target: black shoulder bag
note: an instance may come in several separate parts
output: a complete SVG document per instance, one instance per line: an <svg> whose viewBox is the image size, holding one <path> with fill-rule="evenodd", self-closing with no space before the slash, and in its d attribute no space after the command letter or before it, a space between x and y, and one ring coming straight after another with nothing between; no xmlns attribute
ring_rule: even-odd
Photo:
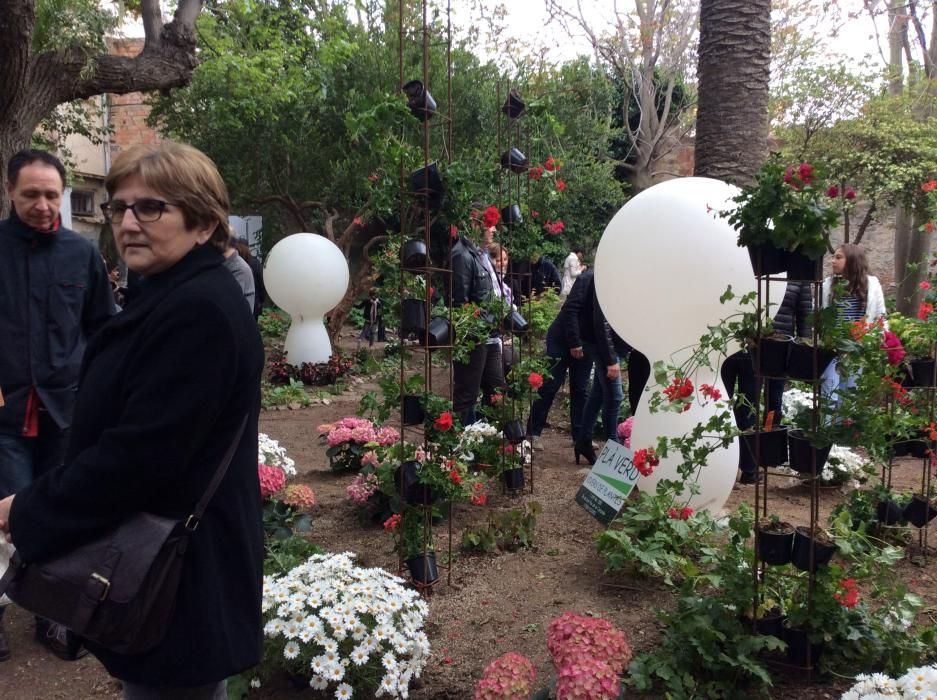
<svg viewBox="0 0 937 700"><path fill-rule="evenodd" d="M44 562L23 563L15 553L7 571L0 580L0 596L5 592L12 601L27 610L61 624L74 633L119 653L130 655L149 651L163 641L172 619L188 541L227 470L248 422L245 415L232 443L191 515L182 521L143 512L135 515L104 536Z"/></svg>

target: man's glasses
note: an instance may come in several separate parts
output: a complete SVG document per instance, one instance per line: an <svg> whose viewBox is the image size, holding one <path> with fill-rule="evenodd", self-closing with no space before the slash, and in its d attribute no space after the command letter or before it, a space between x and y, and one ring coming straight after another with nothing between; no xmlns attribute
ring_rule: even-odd
<svg viewBox="0 0 937 700"><path fill-rule="evenodd" d="M167 206L180 206L174 203L152 198L138 199L134 204L128 204L121 200L111 200L100 205L107 220L114 223L121 223L127 211L131 210L138 221L143 223L154 222L160 219Z"/></svg>

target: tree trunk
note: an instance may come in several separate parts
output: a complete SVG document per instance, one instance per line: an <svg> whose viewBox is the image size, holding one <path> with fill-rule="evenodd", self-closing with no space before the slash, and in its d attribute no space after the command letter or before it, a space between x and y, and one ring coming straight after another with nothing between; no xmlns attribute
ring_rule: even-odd
<svg viewBox="0 0 937 700"><path fill-rule="evenodd" d="M700 0L700 36L698 66L699 88L694 174L728 181L741 185L750 184L767 154L768 115L768 92L770 73L770 0Z"/></svg>
<svg viewBox="0 0 937 700"><path fill-rule="evenodd" d="M920 283L926 276L928 271L926 262L931 246L932 234L919 229L927 219L916 212L913 216L907 214L905 209L899 208L902 217L896 219L896 229L895 233L896 243L896 309L904 315L916 316L921 299ZM904 238L901 245L906 246L906 259L910 262L899 270L897 266L898 256L898 237Z"/></svg>

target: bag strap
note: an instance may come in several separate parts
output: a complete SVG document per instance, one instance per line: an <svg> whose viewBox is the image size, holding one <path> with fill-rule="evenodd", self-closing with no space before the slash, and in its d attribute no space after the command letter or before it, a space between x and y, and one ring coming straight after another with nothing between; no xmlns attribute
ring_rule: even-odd
<svg viewBox="0 0 937 700"><path fill-rule="evenodd" d="M207 487L192 513L186 520L184 526L187 531L194 532L207 506L224 477L236 451L247 424L248 417L246 413L241 422L233 440Z"/></svg>

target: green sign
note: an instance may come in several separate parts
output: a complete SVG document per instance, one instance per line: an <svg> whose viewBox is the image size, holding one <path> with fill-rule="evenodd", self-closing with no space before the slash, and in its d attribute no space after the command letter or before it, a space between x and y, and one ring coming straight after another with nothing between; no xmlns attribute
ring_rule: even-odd
<svg viewBox="0 0 937 700"><path fill-rule="evenodd" d="M592 515L604 524L610 523L616 516L634 487L639 474L632 461L632 450L610 439L605 444L602 451L576 496L576 502Z"/></svg>

